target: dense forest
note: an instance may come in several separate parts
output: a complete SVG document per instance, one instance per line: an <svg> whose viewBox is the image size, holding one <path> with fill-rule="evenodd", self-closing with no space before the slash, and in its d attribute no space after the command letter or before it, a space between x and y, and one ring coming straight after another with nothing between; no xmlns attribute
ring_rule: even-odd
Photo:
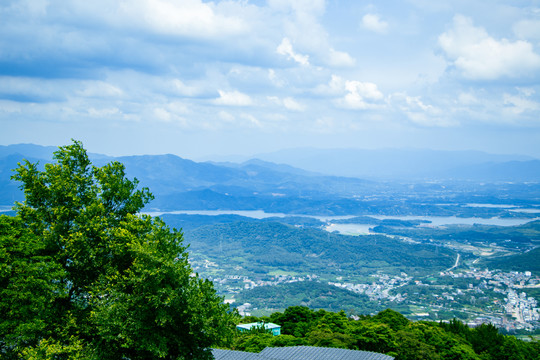
<svg viewBox="0 0 540 360"><path fill-rule="evenodd" d="M237 333L230 347L235 350L258 352L266 347L292 346L303 345L340 348L378 352L394 356L396 360L437 360L441 359L466 360L533 360L540 359L540 343L521 341L512 336L502 335L492 324L484 324L472 329L457 319L447 322L430 322L424 321L412 322L399 313L392 310L384 310L373 316L348 317L344 311L332 312L321 310L314 310L301 306L288 307L284 312L276 312L267 317L244 317L241 323L262 322L270 322L281 325L281 336L274 336L259 329L249 332Z"/></svg>

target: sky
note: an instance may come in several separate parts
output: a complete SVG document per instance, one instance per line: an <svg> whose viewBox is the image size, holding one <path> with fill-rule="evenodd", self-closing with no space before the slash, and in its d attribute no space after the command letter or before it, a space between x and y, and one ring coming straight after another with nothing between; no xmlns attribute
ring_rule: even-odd
<svg viewBox="0 0 540 360"><path fill-rule="evenodd" d="M89 151L110 155L157 154L170 153L195 160L235 154L249 155L299 147L330 148L425 148L441 150L476 150L501 154L524 154L540 158L540 0L523 1L473 0L434 1L430 0L379 1L323 0L233 0L225 1L173 0L1 0L0 11L0 145L23 143L58 146L70 143L71 139L81 140Z"/></svg>

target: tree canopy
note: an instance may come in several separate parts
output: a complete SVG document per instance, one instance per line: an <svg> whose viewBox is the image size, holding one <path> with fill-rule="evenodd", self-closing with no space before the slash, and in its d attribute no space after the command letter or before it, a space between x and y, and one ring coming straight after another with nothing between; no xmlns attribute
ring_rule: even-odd
<svg viewBox="0 0 540 360"><path fill-rule="evenodd" d="M267 317L259 318L252 316L245 320L250 322L265 321L281 325L281 336L238 332L230 348L234 350L258 352L267 347L292 346L304 345L341 348L376 352L394 356L396 360L416 360L420 359L433 360L439 359L466 360L536 360L540 359L540 342L524 342L512 336L500 334L497 328L487 323L473 329L456 319L448 323L423 321L414 322L407 319L398 312L388 309L380 312L375 316L364 315L354 319L342 312L329 312L325 310L314 310L301 306L291 306L282 313L276 312Z"/></svg>
<svg viewBox="0 0 540 360"><path fill-rule="evenodd" d="M81 143L76 141L55 152L53 163L45 164L43 170L28 161L18 166L12 178L20 182L25 196L24 202L15 204L16 217L0 216L0 354L1 358L56 359L147 359L152 358L175 359L211 359L209 348L228 340L234 327L234 316L216 293L211 282L200 278L191 270L181 231L169 228L162 220L138 214L153 197L147 188L138 189L138 180L127 180L124 166L118 162L112 162L102 167L93 167Z"/></svg>

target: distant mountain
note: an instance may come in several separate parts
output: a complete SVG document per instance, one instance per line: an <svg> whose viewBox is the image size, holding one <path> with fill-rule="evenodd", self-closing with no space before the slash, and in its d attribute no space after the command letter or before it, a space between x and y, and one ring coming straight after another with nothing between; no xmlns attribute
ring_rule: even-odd
<svg viewBox="0 0 540 360"><path fill-rule="evenodd" d="M466 179L471 176L475 179L489 180L490 173L487 168L494 165L505 163L510 167L515 163L528 162L536 159L528 156L516 155L498 155L475 151L447 151L396 149L367 150L359 149L324 149L298 148L257 155L262 160L278 163L283 163L309 171L340 176L363 178L392 179L444 179L448 178L461 179ZM528 181L530 177L538 178L538 172L530 171L525 170L515 174L513 178L526 177ZM484 172L472 170L479 165L486 168ZM500 173L504 173L505 166L500 166ZM528 164L523 164L522 168L527 169ZM505 181L504 176L498 178Z"/></svg>
<svg viewBox="0 0 540 360"><path fill-rule="evenodd" d="M148 187L157 198L151 206L163 209L255 209L274 207L284 210L299 205L298 201L289 197L300 198L301 207L311 206L310 199L332 196L347 196L358 193L364 193L377 184L358 179L344 178L317 175L286 165L279 165L257 160L235 165L230 164L224 165L209 163L199 163L170 154L162 155L127 156L116 158L93 154L89 154L95 166L102 166L113 160L124 163L128 177L138 179L142 186ZM0 156L0 184L2 188L0 204L12 205L13 199L20 200L22 196L15 183L8 179L19 161L26 157L33 162L39 161L41 165L51 161L53 148L26 145L4 147L4 157Z"/></svg>
<svg viewBox="0 0 540 360"><path fill-rule="evenodd" d="M540 160L517 160L507 161L510 157L480 153L422 152L405 152L400 155L396 151L340 150L318 150L314 152L302 153L307 156L301 160L302 152L292 153L288 161L317 164L306 170L282 162L274 163L266 160L254 159L238 164L226 163L196 162L173 155L152 155L113 157L97 154L88 154L95 165L101 166L113 160L124 163L128 178L137 178L142 186L149 188L156 198L150 205L148 209L175 210L261 210L294 214L344 215L366 215L370 214L403 215L426 214L449 215L456 214L456 209L436 204L459 201L463 203L485 201L493 203L507 203L511 199L522 205L534 204L540 193L540 164ZM22 200L22 193L10 178L19 161L25 158L33 162L39 161L40 166L50 161L55 148L32 145L13 145L0 147L0 206L11 206L15 200ZM339 168L348 169L348 173L369 173L377 181L352 177L320 175L339 172ZM477 184L498 181L518 183L512 187L495 184L488 186ZM431 179L458 180L454 182L431 181ZM468 183L459 183L462 179L476 181ZM308 154L321 156L308 158ZM386 176L397 180L384 180ZM397 161L388 156L397 156ZM501 215L500 211L491 216Z"/></svg>
<svg viewBox="0 0 540 360"><path fill-rule="evenodd" d="M0 158L5 157L10 155L14 155L19 154L26 158L38 159L42 161L44 160L51 161L53 156L53 153L58 150L58 146L44 146L32 144L15 144L11 145L0 145ZM88 153L89 157L93 159L106 159L111 157L106 155L94 153Z"/></svg>
<svg viewBox="0 0 540 360"><path fill-rule="evenodd" d="M248 171L266 171L270 170L283 173L287 173L305 176L320 176L323 174L308 171L285 164L276 164L268 161L264 161L259 159L251 159L241 163L227 162L210 162L217 165L224 166L241 169Z"/></svg>
<svg viewBox="0 0 540 360"><path fill-rule="evenodd" d="M8 145L6 146L0 145L0 158L2 158L10 155L14 155L18 154L28 158L38 159L51 160L54 152L59 149L58 147L50 146L43 146L31 144L17 144L13 145Z"/></svg>

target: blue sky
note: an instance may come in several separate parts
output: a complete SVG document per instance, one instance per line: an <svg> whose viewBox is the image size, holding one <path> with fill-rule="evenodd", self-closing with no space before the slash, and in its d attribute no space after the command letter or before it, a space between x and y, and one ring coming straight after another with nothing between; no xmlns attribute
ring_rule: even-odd
<svg viewBox="0 0 540 360"><path fill-rule="evenodd" d="M427 148L448 150L469 149L498 153L529 154L540 158L540 1L455 0L451 1L412 0L404 1L286 0L249 1L153 0L2 0L0 10L0 144L27 143L58 145L69 143L71 137L82 141L90 151L114 155L172 153L197 160L215 155L252 154L296 147L350 148Z"/></svg>

